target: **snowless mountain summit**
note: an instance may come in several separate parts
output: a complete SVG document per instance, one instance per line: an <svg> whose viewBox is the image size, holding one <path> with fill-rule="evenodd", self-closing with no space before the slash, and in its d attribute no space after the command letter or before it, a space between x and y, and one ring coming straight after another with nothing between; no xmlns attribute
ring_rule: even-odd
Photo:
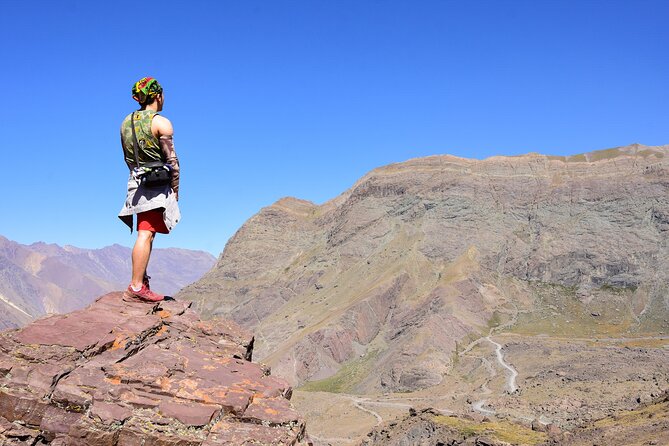
<svg viewBox="0 0 669 446"><path fill-rule="evenodd" d="M321 205L285 197L249 219L230 240L214 268L177 296L193 300L204 315L230 317L256 334L257 357L298 387L292 400L307 421L312 438L339 439L334 444L428 444L435 439L424 432L442 432L438 440L446 444L458 437L465 444L664 444L667 419L665 394L669 386L669 290L667 236L669 232L669 146L633 145L567 157L532 154L474 160L448 156L419 158L374 169L337 197ZM408 406L421 415L404 420ZM399 443L385 442L388 433Z"/></svg>
<svg viewBox="0 0 669 446"><path fill-rule="evenodd" d="M410 391L439 384L452 367L457 352L495 327L513 326L516 331L550 335L573 329L585 335L653 333L666 329L669 312L666 301L669 265L666 239L669 228L669 146L633 145L566 157L533 154L475 160L445 155L415 159L375 169L338 197L321 205L293 198L279 200L247 221L228 243L214 268L179 295L193 300L204 315L228 315L255 332L258 338L258 356L296 384L337 377L344 365L356 361L354 376L341 382L341 391Z"/></svg>

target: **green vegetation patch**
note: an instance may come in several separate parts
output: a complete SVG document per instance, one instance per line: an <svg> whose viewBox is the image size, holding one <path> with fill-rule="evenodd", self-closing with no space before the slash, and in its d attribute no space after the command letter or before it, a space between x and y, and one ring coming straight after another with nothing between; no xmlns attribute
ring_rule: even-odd
<svg viewBox="0 0 669 446"><path fill-rule="evenodd" d="M451 416L436 416L434 421L440 424L445 425L460 432L463 436L468 437L479 435L485 435L491 437L496 440L518 445L538 445L548 441L548 436L544 433L531 430L531 428L505 421L478 422Z"/></svg>
<svg viewBox="0 0 669 446"><path fill-rule="evenodd" d="M638 152L637 153L637 154L645 158L649 157L650 156L654 156L657 158L663 158L664 154L660 152L657 152L649 149L645 149Z"/></svg>
<svg viewBox="0 0 669 446"><path fill-rule="evenodd" d="M616 294L621 294L627 292L632 292L636 291L637 287L636 286L624 287L618 287L607 284L605 284L601 286L600 290L605 291Z"/></svg>
<svg viewBox="0 0 669 446"><path fill-rule="evenodd" d="M603 428L619 426L624 426L628 427L637 426L642 426L663 421L669 419L669 402L662 402L649 405L645 407L595 421L594 428Z"/></svg>
<svg viewBox="0 0 669 446"><path fill-rule="evenodd" d="M616 148L611 148L613 149L609 149L592 152L590 156L590 161L596 161L615 158L623 154L620 150Z"/></svg>
<svg viewBox="0 0 669 446"><path fill-rule="evenodd" d="M347 362L342 366L336 374L330 377L320 380L308 382L299 388L299 390L308 391L319 391L335 393L349 393L353 391L355 386L369 376L373 371L375 361L379 354L379 350L373 350L360 357Z"/></svg>
<svg viewBox="0 0 669 446"><path fill-rule="evenodd" d="M633 348L637 347L642 348L666 348L669 344L669 339L660 339L651 338L647 339L641 339L630 341L625 342L621 345Z"/></svg>
<svg viewBox="0 0 669 446"><path fill-rule="evenodd" d="M487 325L488 329L493 329L504 325L508 323L512 319L512 315L507 313L503 313L498 311L494 311L491 318L487 321Z"/></svg>
<svg viewBox="0 0 669 446"><path fill-rule="evenodd" d="M508 331L518 334L527 335L545 334L550 336L567 337L599 337L620 336L630 333L636 326L631 307L631 297L634 291L628 288L621 288L606 286L593 291L594 297L590 302L586 303L579 300L576 296L576 289L555 284L537 283L532 283L531 287L535 302L535 309L531 312L519 314L516 322Z"/></svg>
<svg viewBox="0 0 669 446"><path fill-rule="evenodd" d="M492 316L488 321L487 326L488 324L488 328L493 328L499 326L502 322L502 316L499 312L495 311L494 311Z"/></svg>

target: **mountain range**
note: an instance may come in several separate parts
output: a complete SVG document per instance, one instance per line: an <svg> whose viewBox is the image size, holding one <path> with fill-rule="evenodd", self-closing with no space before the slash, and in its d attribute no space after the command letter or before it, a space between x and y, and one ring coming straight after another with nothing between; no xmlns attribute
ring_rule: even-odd
<svg viewBox="0 0 669 446"><path fill-rule="evenodd" d="M131 269L131 248L115 245L97 249L86 249L39 242L28 245L21 244L0 236L0 329L22 326L34 319L49 313L63 313L82 308L104 293L115 290L124 290L127 286ZM173 294L186 285L196 280L215 263L215 259L210 253L174 248L153 250L149 271L152 276L152 284L160 293Z"/></svg>
<svg viewBox="0 0 669 446"><path fill-rule="evenodd" d="M568 429L657 397L669 386L669 349L668 251L669 217L669 146L631 145L566 157L535 154L474 160L445 155L415 159L374 169L339 196L321 205L295 198L283 198L249 219L228 242L216 265L199 280L176 295L193 301L202 315L230 317L256 334L256 356L299 388L294 401L307 417L311 433L325 444L350 444L381 421L397 416L410 405L426 404L441 413L472 412ZM331 418L357 413L350 423L331 423Z"/></svg>

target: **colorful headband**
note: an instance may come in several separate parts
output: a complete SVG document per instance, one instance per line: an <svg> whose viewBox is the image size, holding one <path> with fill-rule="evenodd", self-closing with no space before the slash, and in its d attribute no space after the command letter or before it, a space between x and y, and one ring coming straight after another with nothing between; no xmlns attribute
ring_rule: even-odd
<svg viewBox="0 0 669 446"><path fill-rule="evenodd" d="M157 95L162 93L163 89L156 79L149 77L144 77L134 84L132 91L132 97L141 104L148 102L148 100L155 98Z"/></svg>

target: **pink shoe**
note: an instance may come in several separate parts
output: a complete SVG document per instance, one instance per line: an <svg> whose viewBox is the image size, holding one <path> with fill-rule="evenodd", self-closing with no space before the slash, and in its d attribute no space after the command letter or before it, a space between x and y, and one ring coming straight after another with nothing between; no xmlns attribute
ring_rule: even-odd
<svg viewBox="0 0 669 446"><path fill-rule="evenodd" d="M146 284L143 284L141 289L138 291L133 290L132 286L129 285L125 293L128 297L142 301L147 302L158 302L164 300L164 296L156 293L152 291L148 288Z"/></svg>

